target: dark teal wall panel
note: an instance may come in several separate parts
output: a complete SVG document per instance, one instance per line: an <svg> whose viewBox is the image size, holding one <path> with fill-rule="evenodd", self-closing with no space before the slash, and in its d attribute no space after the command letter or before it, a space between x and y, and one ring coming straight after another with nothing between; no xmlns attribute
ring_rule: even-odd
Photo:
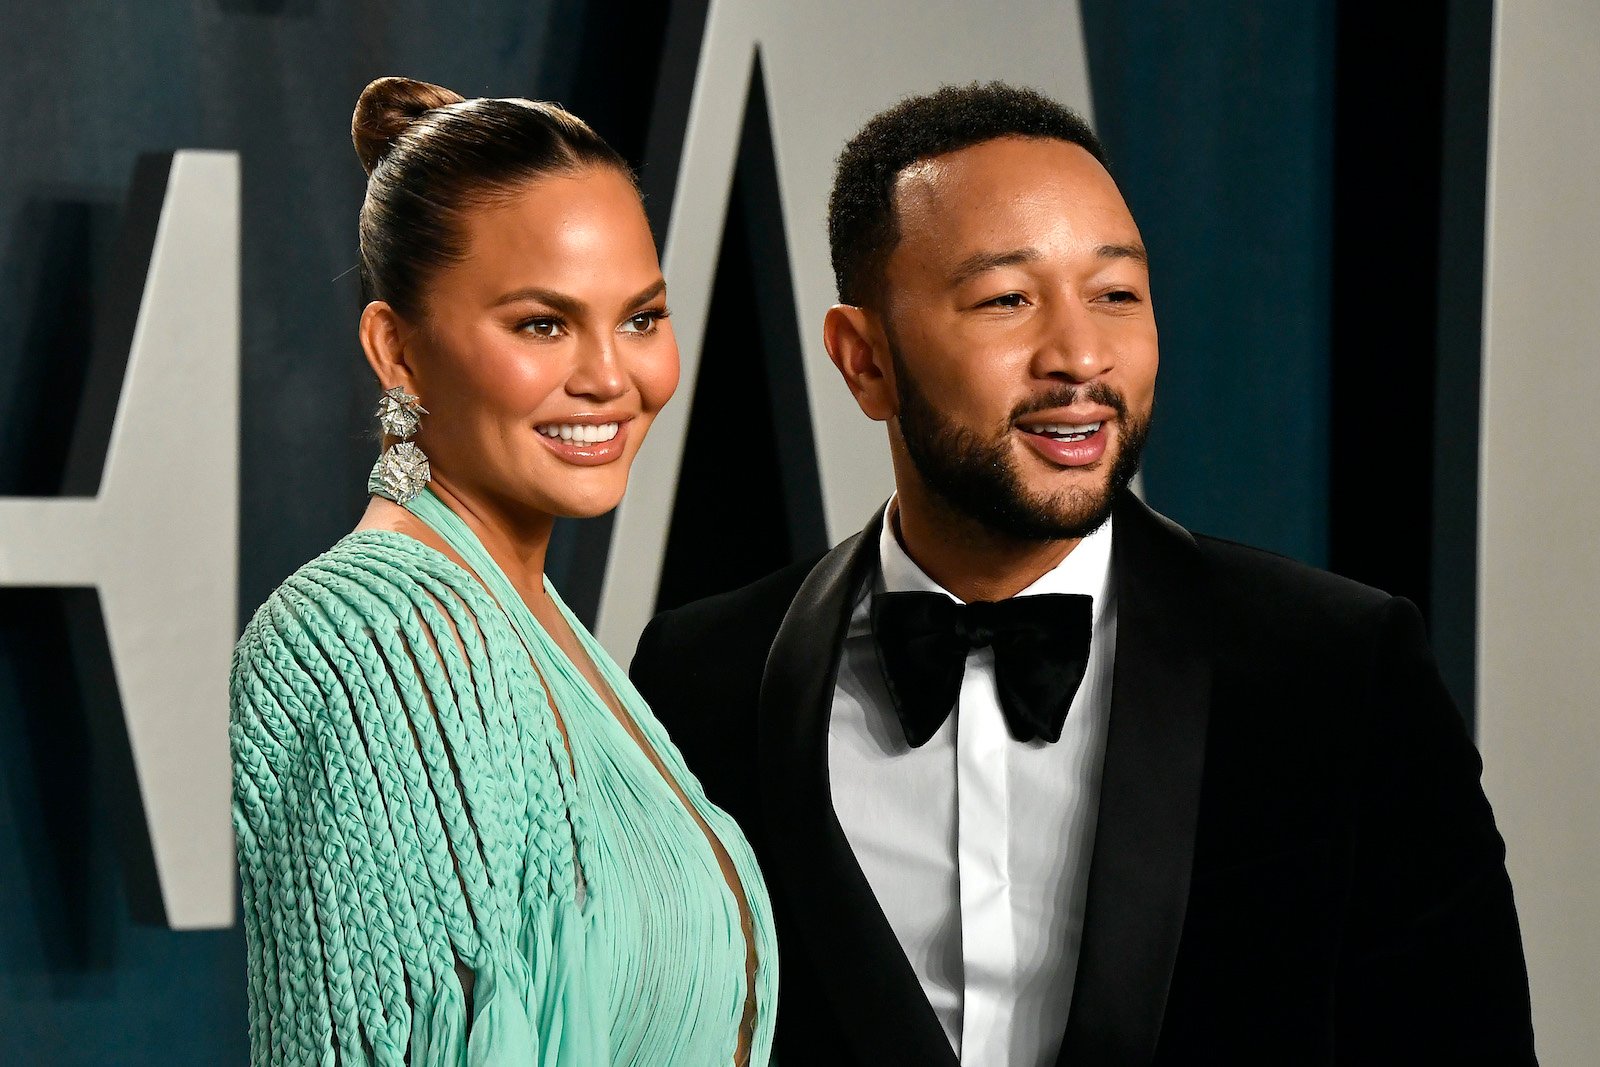
<svg viewBox="0 0 1600 1067"><path fill-rule="evenodd" d="M1186 525L1325 566L1328 554L1328 366L1333 27L1329 1L1263 5L1240 0L1211 4L1136 4L1086 0L1083 11L1096 121L1122 188L1152 254L1153 291L1162 351L1155 424L1145 465L1146 495L1154 506Z"/></svg>

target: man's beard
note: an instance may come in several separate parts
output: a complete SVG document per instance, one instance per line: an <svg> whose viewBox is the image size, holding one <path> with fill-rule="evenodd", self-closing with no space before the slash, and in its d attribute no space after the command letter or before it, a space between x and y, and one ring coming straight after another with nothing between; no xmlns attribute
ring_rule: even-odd
<svg viewBox="0 0 1600 1067"><path fill-rule="evenodd" d="M1116 498L1138 471L1150 417L1130 418L1122 396L1100 381L1086 386L1062 386L1017 406L1000 434L990 439L950 421L928 401L905 368L905 362L891 343L899 410L899 429L911 461L926 486L953 509L991 531L1016 541L1029 542L1080 539L1100 528L1110 516ZM1100 489L1072 485L1046 497L1030 493L1013 459L1006 433L1018 419L1034 412L1071 406L1082 399L1111 408L1117 412L1117 450L1108 479Z"/></svg>

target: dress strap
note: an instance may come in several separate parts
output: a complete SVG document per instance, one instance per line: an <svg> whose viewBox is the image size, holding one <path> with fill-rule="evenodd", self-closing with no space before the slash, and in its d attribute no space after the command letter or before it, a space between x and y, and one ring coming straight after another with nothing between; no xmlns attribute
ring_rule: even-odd
<svg viewBox="0 0 1600 1067"><path fill-rule="evenodd" d="M431 488L426 488L403 506L437 534L461 557L485 584L494 597L509 614L512 606L505 601L522 602L508 577L464 520L435 494Z"/></svg>
<svg viewBox="0 0 1600 1067"><path fill-rule="evenodd" d="M604 711L607 719L611 718L602 698L535 617L512 582L465 521L429 488L402 505L437 534L469 565L501 608L537 663L558 705L571 714L575 705ZM545 578L542 585L592 656L600 650ZM600 668L609 685L614 684L613 675L603 663Z"/></svg>

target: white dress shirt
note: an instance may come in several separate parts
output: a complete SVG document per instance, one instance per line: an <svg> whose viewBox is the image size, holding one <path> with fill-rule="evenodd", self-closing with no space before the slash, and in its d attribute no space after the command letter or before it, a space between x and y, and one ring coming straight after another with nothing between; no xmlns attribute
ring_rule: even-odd
<svg viewBox="0 0 1600 1067"><path fill-rule="evenodd" d="M845 642L829 728L829 770L833 805L850 845L962 1064L971 1067L1041 1067L1055 1062L1064 1034L1078 959L1111 693L1116 613L1110 574L1112 528L1109 522L1021 594L1080 593L1095 598L1089 663L1058 742L1016 742L1007 731L998 700L992 648L970 651L955 710L922 748L909 747L887 693L872 643L869 584L860 591ZM886 519L880 541L880 590L946 592L921 571L903 550Z"/></svg>

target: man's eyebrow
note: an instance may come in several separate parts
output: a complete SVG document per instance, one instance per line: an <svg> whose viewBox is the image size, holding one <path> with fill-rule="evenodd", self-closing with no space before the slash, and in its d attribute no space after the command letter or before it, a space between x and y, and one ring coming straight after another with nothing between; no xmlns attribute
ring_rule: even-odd
<svg viewBox="0 0 1600 1067"><path fill-rule="evenodd" d="M989 270L1027 263L1041 258L1040 251L1032 246L996 252L988 251L974 254L961 261L950 270L949 281L952 286L958 286ZM1148 254L1143 244L1135 243L1100 245L1095 251L1096 256L1103 259L1131 259L1144 266L1148 267Z"/></svg>
<svg viewBox="0 0 1600 1067"><path fill-rule="evenodd" d="M1103 245L1096 249L1096 255L1101 258L1110 259L1126 258L1134 260L1143 266L1148 267L1148 253L1142 244L1133 243L1131 244L1111 244Z"/></svg>
<svg viewBox="0 0 1600 1067"><path fill-rule="evenodd" d="M949 279L951 286L957 286L989 270L1031 262L1042 257L1037 248L1027 247L995 252L979 252L961 261L950 271Z"/></svg>

